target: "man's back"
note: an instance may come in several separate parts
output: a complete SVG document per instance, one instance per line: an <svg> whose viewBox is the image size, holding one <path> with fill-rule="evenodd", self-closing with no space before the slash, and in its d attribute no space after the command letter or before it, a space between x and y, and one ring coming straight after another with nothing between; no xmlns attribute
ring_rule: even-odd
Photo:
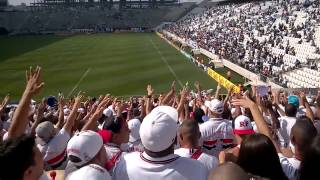
<svg viewBox="0 0 320 180"><path fill-rule="evenodd" d="M199 149L192 149L184 148L180 148L175 150L175 154L176 154L182 157L190 158L196 160L197 160L203 164L208 170L209 171L210 171L215 168L219 165L219 162L217 158L208 154L207 154L203 152Z"/></svg>
<svg viewBox="0 0 320 180"><path fill-rule="evenodd" d="M296 122L296 118L295 117L291 117L285 116L284 117L280 117L279 120L280 124L280 128L278 129L278 133L279 141L282 147L288 147L290 140L290 136L291 130L293 126Z"/></svg>
<svg viewBox="0 0 320 180"><path fill-rule="evenodd" d="M153 158L149 156L145 153L133 152L134 153L127 154L118 162L114 170L113 178L120 180L128 180L126 179L135 180L145 179L160 180L164 179L169 180L185 179L194 180L203 180L207 179L208 173L207 169L198 161L186 158L173 154L160 158Z"/></svg>
<svg viewBox="0 0 320 180"><path fill-rule="evenodd" d="M213 118L208 121L200 125L201 138L203 145L203 150L207 153L211 155L217 156L220 151L231 146L234 142L234 137L232 128L232 124L230 121L222 119L213 119Z"/></svg>

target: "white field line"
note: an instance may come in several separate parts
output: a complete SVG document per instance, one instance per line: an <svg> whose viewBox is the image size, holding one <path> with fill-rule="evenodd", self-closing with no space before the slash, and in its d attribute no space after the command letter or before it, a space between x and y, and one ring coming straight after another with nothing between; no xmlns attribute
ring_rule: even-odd
<svg viewBox="0 0 320 180"><path fill-rule="evenodd" d="M91 70L91 68L88 68L84 73L79 80L75 85L71 91L69 92L67 97L69 97L78 87L82 81L88 74Z"/></svg>
<svg viewBox="0 0 320 180"><path fill-rule="evenodd" d="M166 65L174 77L179 84L181 88L182 86L183 88L183 85L181 81L178 77L174 70L172 68L167 61L167 60L163 55L162 53L157 46L153 41L150 36L149 39L154 48L155 49L156 49L162 60Z"/></svg>

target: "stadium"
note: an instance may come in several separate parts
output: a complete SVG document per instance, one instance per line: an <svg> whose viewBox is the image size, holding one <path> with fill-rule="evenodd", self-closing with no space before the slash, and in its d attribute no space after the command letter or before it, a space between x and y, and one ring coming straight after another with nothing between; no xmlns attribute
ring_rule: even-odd
<svg viewBox="0 0 320 180"><path fill-rule="evenodd" d="M316 176L310 165L319 159L320 105L320 0L101 0L0 0L0 101L0 154L1 168L0 179L191 179L309 179ZM10 163L17 158L24 162L16 173ZM28 152L34 163L19 154L29 147ZM37 167L28 171L33 165Z"/></svg>

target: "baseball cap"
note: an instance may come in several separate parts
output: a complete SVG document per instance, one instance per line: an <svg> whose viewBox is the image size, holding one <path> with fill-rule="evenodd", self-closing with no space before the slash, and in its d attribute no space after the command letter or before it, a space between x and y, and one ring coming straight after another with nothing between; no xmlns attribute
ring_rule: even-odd
<svg viewBox="0 0 320 180"><path fill-rule="evenodd" d="M134 142L140 139L140 135L139 132L141 124L140 120L138 119L132 119L128 121L128 127L130 131L129 140L129 142Z"/></svg>
<svg viewBox="0 0 320 180"><path fill-rule="evenodd" d="M67 179L84 180L89 180L87 179L96 180L110 180L112 179L110 175L107 170L100 166L96 164L90 164L88 165L83 167L75 171L69 175Z"/></svg>
<svg viewBox="0 0 320 180"><path fill-rule="evenodd" d="M254 132L253 127L250 120L247 116L241 115L237 117L234 122L234 128L233 130L234 134L242 135L249 134L253 134Z"/></svg>
<svg viewBox="0 0 320 180"><path fill-rule="evenodd" d="M80 161L78 162L72 162L76 165L79 166L83 165L91 160L95 157L102 147L103 145L103 141L101 137L96 132L92 131L88 130L90 131L82 131L79 133L73 136L68 143L67 148L67 153L68 157L73 156L74 156L80 159Z"/></svg>
<svg viewBox="0 0 320 180"><path fill-rule="evenodd" d="M110 142L112 137L112 131L106 130L99 130L97 133L102 137L104 145L105 144L106 144Z"/></svg>
<svg viewBox="0 0 320 180"><path fill-rule="evenodd" d="M205 103L206 107L208 107L210 111L214 112L218 114L222 114L224 110L224 106L222 102L217 99L214 99L209 102L207 102Z"/></svg>
<svg viewBox="0 0 320 180"><path fill-rule="evenodd" d="M288 104L290 104L296 107L297 109L299 106L299 100L297 96L291 95L292 96L288 96Z"/></svg>
<svg viewBox="0 0 320 180"><path fill-rule="evenodd" d="M146 116L141 124L139 132L140 132L141 141L144 147L150 151L155 152L159 152L165 150L171 146L174 142L177 135L178 121L178 114L177 110L169 106L159 106L155 108Z"/></svg>
<svg viewBox="0 0 320 180"><path fill-rule="evenodd" d="M37 143L42 145L50 141L51 138L56 134L56 130L52 122L48 121L46 121L39 124L38 125L35 130L37 139L36 138Z"/></svg>
<svg viewBox="0 0 320 180"><path fill-rule="evenodd" d="M103 114L107 117L109 117L113 115L113 111L109 108L106 108L103 112Z"/></svg>

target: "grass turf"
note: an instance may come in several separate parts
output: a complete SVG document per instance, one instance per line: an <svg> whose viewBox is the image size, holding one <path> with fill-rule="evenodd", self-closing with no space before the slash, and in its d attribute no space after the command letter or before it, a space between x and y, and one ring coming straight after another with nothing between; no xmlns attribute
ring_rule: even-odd
<svg viewBox="0 0 320 180"><path fill-rule="evenodd" d="M56 95L60 91L66 96L71 93L71 95L76 94L79 90L87 92L88 95L95 96L105 93L109 93L120 96L141 95L146 93L146 84L151 83L155 89L155 93L159 93L167 90L174 79L183 83L189 82L190 85L197 80L202 84L203 88L207 89L216 87L216 82L205 73L190 62L179 52L153 33L123 33L119 34L108 34L80 35L68 37L50 36L29 36L7 37L0 37L0 98L9 93L13 99L18 100L21 95L25 85L25 70L32 66L40 65L43 69L43 78L45 82L45 86L38 98L50 95ZM173 74L172 71L176 74L177 80ZM173 69L171 71L167 65Z"/></svg>

